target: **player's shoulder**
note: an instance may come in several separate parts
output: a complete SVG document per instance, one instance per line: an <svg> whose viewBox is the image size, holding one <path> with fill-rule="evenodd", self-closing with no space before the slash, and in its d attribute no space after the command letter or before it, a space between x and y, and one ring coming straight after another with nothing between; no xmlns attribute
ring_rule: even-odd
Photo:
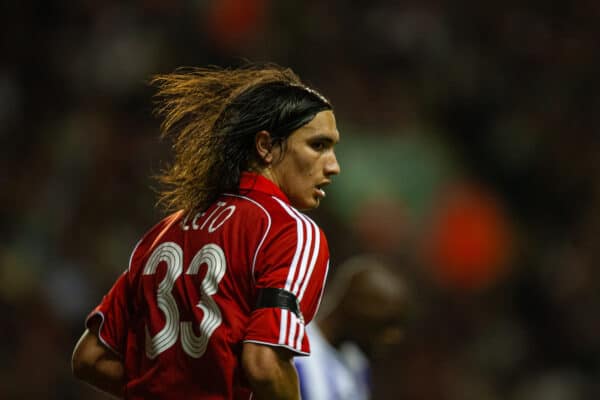
<svg viewBox="0 0 600 400"><path fill-rule="evenodd" d="M139 260L145 258L152 250L154 245L160 238L163 235L174 225L181 223L185 215L183 211L179 211L165 217L145 232L144 234L134 247L129 258L128 269L131 272L134 267L140 265Z"/></svg>
<svg viewBox="0 0 600 400"><path fill-rule="evenodd" d="M272 214L269 205L264 202L262 198L245 194L240 194L224 193L221 198L224 203L233 205L236 210L236 214L240 215L247 222L259 219L272 219Z"/></svg>
<svg viewBox="0 0 600 400"><path fill-rule="evenodd" d="M311 225L315 229L320 229L313 219L295 208L283 200L273 195L259 192L251 192L247 194L228 194L229 197L238 199L239 204L245 204L246 210L258 213L259 209L261 214L271 220L273 224L280 226L295 226L299 224Z"/></svg>

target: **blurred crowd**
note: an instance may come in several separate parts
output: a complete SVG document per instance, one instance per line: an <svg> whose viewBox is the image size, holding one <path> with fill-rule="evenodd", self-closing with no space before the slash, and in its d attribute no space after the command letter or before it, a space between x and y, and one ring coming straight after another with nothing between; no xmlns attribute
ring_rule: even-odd
<svg viewBox="0 0 600 400"><path fill-rule="evenodd" d="M342 170L322 207L313 214L330 239L332 271L347 258L366 251L387 257L411 286L415 304L406 313L405 339L393 352L373 361L373 399L442 400L588 400L600 397L600 179L600 138L595 124L600 114L600 51L600 3L590 0L567 2L392 0L357 1L183 0L92 1L7 1L0 15L0 139L3 145L0 160L0 398L93 399L105 398L70 378L70 353L83 328L83 320L127 264L129 254L141 234L163 214L155 205L153 176L169 159L169 144L158 139L159 121L152 115L152 89L146 84L152 74L169 72L180 66L235 65L247 60L276 62L290 67L332 99L342 139L337 149Z"/></svg>

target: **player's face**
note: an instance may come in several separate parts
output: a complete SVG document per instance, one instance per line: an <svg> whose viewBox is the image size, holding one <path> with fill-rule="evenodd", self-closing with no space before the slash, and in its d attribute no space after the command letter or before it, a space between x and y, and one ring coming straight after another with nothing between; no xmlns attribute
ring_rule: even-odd
<svg viewBox="0 0 600 400"><path fill-rule="evenodd" d="M329 184L333 175L339 174L340 170L334 151L334 146L339 142L339 136L333 111L321 111L307 124L295 131L287 138L284 148L279 147L274 150L274 160L271 166L271 174L273 179L287 196L293 206L299 209L309 209L316 208L325 196L325 186Z"/></svg>

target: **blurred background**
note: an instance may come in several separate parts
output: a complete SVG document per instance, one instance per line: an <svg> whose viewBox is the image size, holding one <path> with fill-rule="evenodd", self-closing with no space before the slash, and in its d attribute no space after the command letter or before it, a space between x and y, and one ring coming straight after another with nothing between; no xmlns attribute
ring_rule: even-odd
<svg viewBox="0 0 600 400"><path fill-rule="evenodd" d="M404 341L387 358L373 361L373 399L476 400L587 400L600 398L600 184L599 85L600 2L594 1L403 1L143 0L129 1L6 1L1 5L0 110L0 398L5 399L104 399L70 377L70 351L83 330L83 320L122 271L139 236L163 215L155 206L152 177L169 158L169 145L158 138L159 121L152 115L152 89L145 83L152 74L170 72L179 66L236 65L244 58L288 65L334 102L342 140L337 149L342 169L321 208L312 214L328 235L333 267L356 253L373 252L392 260L413 289L415 307L408 312Z"/></svg>

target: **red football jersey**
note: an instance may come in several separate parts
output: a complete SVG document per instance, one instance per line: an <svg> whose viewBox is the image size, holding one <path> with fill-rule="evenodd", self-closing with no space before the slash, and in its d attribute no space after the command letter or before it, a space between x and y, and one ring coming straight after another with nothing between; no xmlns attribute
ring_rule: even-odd
<svg viewBox="0 0 600 400"><path fill-rule="evenodd" d="M243 342L252 342L285 347L303 356L310 353L309 340L305 333L305 324L312 320L319 305L328 268L329 254L325 236L313 221L292 207L286 197L276 185L260 175L244 173L240 185L240 194L225 194L204 212L188 216L178 212L161 221L142 238L132 253L128 268L88 318L101 315L100 338L104 344L123 357L127 376L126 399L251 399L251 390L244 377L240 361ZM278 288L288 290L298 297L302 318L284 308L255 308L258 290L262 288Z"/></svg>

